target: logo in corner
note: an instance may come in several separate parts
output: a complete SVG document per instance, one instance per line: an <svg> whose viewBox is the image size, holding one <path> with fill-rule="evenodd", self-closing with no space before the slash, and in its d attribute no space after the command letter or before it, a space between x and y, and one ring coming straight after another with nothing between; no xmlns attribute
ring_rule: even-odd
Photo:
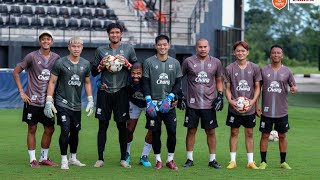
<svg viewBox="0 0 320 180"><path fill-rule="evenodd" d="M284 9L282 8L286 7L287 3L287 0L272 0L272 3L275 8L279 10Z"/></svg>

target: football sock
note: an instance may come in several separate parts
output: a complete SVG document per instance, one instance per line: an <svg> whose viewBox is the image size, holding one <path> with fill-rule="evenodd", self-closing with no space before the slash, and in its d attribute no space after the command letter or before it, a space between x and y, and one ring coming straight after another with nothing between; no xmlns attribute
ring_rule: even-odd
<svg viewBox="0 0 320 180"><path fill-rule="evenodd" d="M266 156L267 152L260 152L261 158L261 164L263 162L267 163L266 158Z"/></svg>
<svg viewBox="0 0 320 180"><path fill-rule="evenodd" d="M230 152L230 156L231 160L232 161L236 162L236 152Z"/></svg>
<svg viewBox="0 0 320 180"><path fill-rule="evenodd" d="M67 159L67 155L61 155L61 160L64 161L69 161Z"/></svg>
<svg viewBox="0 0 320 180"><path fill-rule="evenodd" d="M216 154L210 154L210 162L216 159Z"/></svg>
<svg viewBox="0 0 320 180"><path fill-rule="evenodd" d="M248 164L253 162L253 153L247 153L248 163Z"/></svg>
<svg viewBox="0 0 320 180"><path fill-rule="evenodd" d="M30 163L31 162L34 160L36 160L35 151L36 150L28 150L29 155L30 159Z"/></svg>
<svg viewBox="0 0 320 180"><path fill-rule="evenodd" d="M130 155L131 142L129 143L127 143L127 148L126 153L127 151Z"/></svg>
<svg viewBox="0 0 320 180"><path fill-rule="evenodd" d="M69 161L70 160L76 160L76 153L70 153Z"/></svg>
<svg viewBox="0 0 320 180"><path fill-rule="evenodd" d="M40 161L45 160L49 159L48 158L48 153L49 149L47 149L41 148L41 154Z"/></svg>
<svg viewBox="0 0 320 180"><path fill-rule="evenodd" d="M161 157L161 155L159 154L155 154L156 161L158 161L162 162Z"/></svg>
<svg viewBox="0 0 320 180"><path fill-rule="evenodd" d="M166 162L168 162L172 161L174 157L174 153L168 153L168 157Z"/></svg>
<svg viewBox="0 0 320 180"><path fill-rule="evenodd" d="M146 142L145 141L143 151L141 157L145 155L148 156L149 155L152 148L152 144L150 144Z"/></svg>
<svg viewBox="0 0 320 180"><path fill-rule="evenodd" d="M281 164L284 162L286 162L286 152L280 152Z"/></svg>
<svg viewBox="0 0 320 180"><path fill-rule="evenodd" d="M193 151L187 151L187 159L194 161L193 160Z"/></svg>

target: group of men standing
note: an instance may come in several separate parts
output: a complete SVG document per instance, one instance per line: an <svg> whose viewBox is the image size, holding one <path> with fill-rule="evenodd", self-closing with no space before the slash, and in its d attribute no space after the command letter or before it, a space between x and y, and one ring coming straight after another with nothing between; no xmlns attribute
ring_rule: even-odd
<svg viewBox="0 0 320 180"><path fill-rule="evenodd" d="M170 40L166 35L156 36L155 43L156 54L145 60L143 64L138 63L134 48L130 45L121 43L123 27L115 22L106 27L110 43L97 49L94 60L90 62L80 56L83 48L83 41L78 37L71 38L68 45L69 55L62 58L49 50L53 43L53 35L48 31L43 31L39 36L40 49L29 54L14 69L13 74L21 97L24 102L23 119L28 125L27 143L31 167L37 168L41 165L58 166L48 158L48 153L52 135L54 131L54 112L57 117L57 123L61 128L59 143L61 155L61 169L69 169L69 165L84 166L76 157L81 125L81 91L84 86L88 99L86 110L89 117L93 112L94 105L90 77L90 71L93 76L101 75L98 83L98 88L95 117L99 120L98 139L98 159L93 167L102 167L104 163L104 152L107 139L107 131L112 113L119 132L120 155L120 165L126 168L130 168L130 149L135 128L141 112L145 109L147 134L140 162L143 166L151 166L148 156L152 147L156 161L154 168L162 169L161 146L162 120L166 128L168 157L165 165L172 170L178 170L177 166L173 160L176 146L176 130L177 126L176 107L183 108L185 102L186 106L184 125L187 129L186 142L187 160L183 167L190 167L194 165L193 152L198 124L201 119L201 127L206 132L209 151L209 166L220 170L221 166L216 159L216 139L215 130L218 126L216 112L223 110L223 100L224 80L226 89L225 94L229 105L226 125L230 126L230 162L227 169L237 168L236 154L239 130L241 124L245 129L245 141L248 159L247 168L256 169L265 169L267 165L266 156L268 144L268 137L273 127L279 132L279 143L282 168L291 169L286 162L286 154L287 144L286 133L289 128L288 119L287 86L293 94L297 89L291 71L281 63L283 56L282 48L277 45L272 46L270 52L271 64L260 70L258 66L247 59L249 52L249 45L243 41L236 42L233 47L236 60L223 70L220 60L209 55L210 47L206 39L199 39L196 44L196 54L184 60L181 67L179 61L169 56ZM129 63L133 64L131 71L127 68L123 68L118 72L111 72L107 69L99 66L107 55L120 55ZM258 168L253 160L253 129L256 124L256 116L261 116L260 129L262 133L260 144L261 163ZM38 121L45 125L41 143L41 157L38 164L35 154L36 141L35 136ZM236 99L241 96L249 98L250 108L244 114L237 111ZM26 93L22 87L19 76L24 69L28 69L28 85ZM185 98L181 92L182 78L186 78ZM262 111L258 104L262 85ZM70 148L70 155L68 161L67 154L68 144Z"/></svg>

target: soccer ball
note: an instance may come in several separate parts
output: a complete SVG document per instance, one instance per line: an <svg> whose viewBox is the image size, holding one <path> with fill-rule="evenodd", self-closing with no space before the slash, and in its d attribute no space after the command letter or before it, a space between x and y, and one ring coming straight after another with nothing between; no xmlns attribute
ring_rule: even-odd
<svg viewBox="0 0 320 180"><path fill-rule="evenodd" d="M248 112L246 111L250 108L249 99L245 97L238 97L236 100L236 108L238 112L243 113Z"/></svg>
<svg viewBox="0 0 320 180"><path fill-rule="evenodd" d="M272 132L271 130L268 140L270 141L274 141L275 142L279 140L278 132L274 130Z"/></svg>
<svg viewBox="0 0 320 180"><path fill-rule="evenodd" d="M108 61L109 63L107 67L106 67L109 72L117 72L121 70L123 66L123 65L120 61L119 59L114 56L109 56Z"/></svg>

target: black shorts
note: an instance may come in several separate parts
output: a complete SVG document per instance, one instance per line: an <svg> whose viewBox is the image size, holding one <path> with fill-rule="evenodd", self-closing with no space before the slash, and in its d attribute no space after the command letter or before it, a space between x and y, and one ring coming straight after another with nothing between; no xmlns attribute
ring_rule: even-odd
<svg viewBox="0 0 320 180"><path fill-rule="evenodd" d="M26 103L24 103L23 114L22 121L26 122L29 125L35 125L39 122L43 124L43 125L47 127L51 127L54 126L55 123L54 118L48 118L48 117L44 115L44 107L41 107L29 105Z"/></svg>
<svg viewBox="0 0 320 180"><path fill-rule="evenodd" d="M172 109L167 113L162 113L158 111L157 114L158 115L154 118L152 118L147 115L146 114L146 119L147 119L145 128L154 131L161 131L162 121L163 121L166 127L167 131L174 132L176 132L177 124L176 111L175 107L174 109Z"/></svg>
<svg viewBox="0 0 320 180"><path fill-rule="evenodd" d="M81 111L75 111L59 106L56 105L57 113L57 123L59 126L68 127L68 128L78 130L78 131L81 130Z"/></svg>
<svg viewBox="0 0 320 180"><path fill-rule="evenodd" d="M274 125L274 129L280 133L287 133L290 128L288 121L288 115L287 115L283 117L278 118L274 118L266 117L262 115L261 118L260 122L260 126L259 130L262 132L266 133L270 133L271 132L273 128L273 123Z"/></svg>
<svg viewBox="0 0 320 180"><path fill-rule="evenodd" d="M251 128L255 127L256 123L256 119L255 114L249 115L244 115L244 116L233 114L232 112L228 111L228 113L226 121L226 125L231 127L232 128L240 128L241 125L245 127L246 128Z"/></svg>
<svg viewBox="0 0 320 180"><path fill-rule="evenodd" d="M218 127L218 125L216 115L216 111L213 109L199 109L187 108L185 117L184 126L188 128L197 128L199 123L199 119L201 118L201 128L204 129L214 129Z"/></svg>
<svg viewBox="0 0 320 180"><path fill-rule="evenodd" d="M125 86L124 88L122 88L118 91L114 93L107 93L106 91L102 90L98 90L97 95L97 99L95 117L99 119L100 120L105 120L109 121L111 119L112 111L115 122L123 122L129 119L130 119L129 114L129 99L127 89Z"/></svg>

